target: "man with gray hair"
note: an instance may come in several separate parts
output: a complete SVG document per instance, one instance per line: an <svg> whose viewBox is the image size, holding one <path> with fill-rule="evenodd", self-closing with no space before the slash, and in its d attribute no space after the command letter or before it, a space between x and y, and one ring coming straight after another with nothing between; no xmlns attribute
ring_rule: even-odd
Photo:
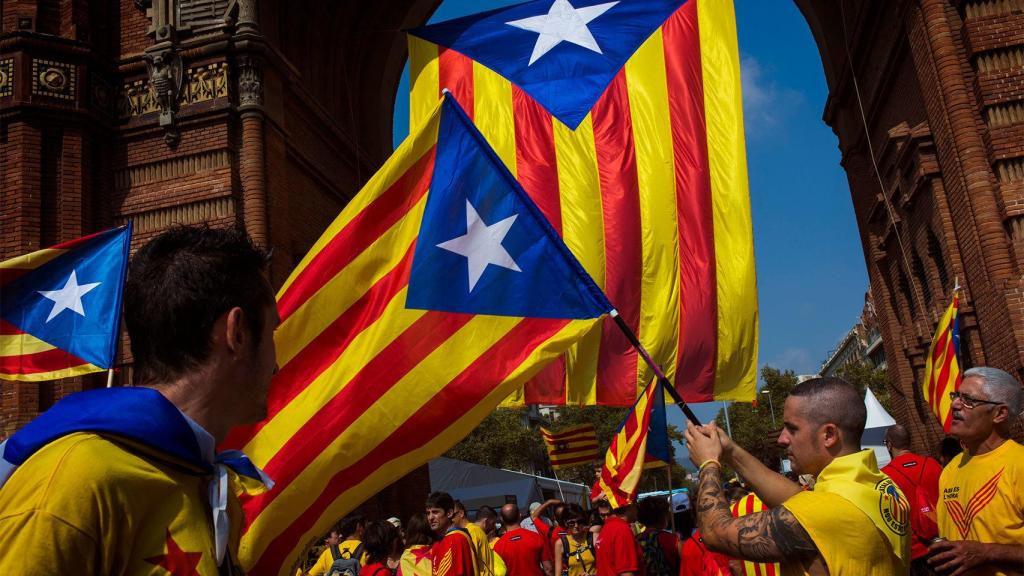
<svg viewBox="0 0 1024 576"><path fill-rule="evenodd" d="M940 495L938 517L941 540L931 546L929 563L942 574L1002 575L1024 573L1024 447L1010 438L1012 425L1021 412L1021 385L1011 374L997 368L977 367L965 371L959 390L951 393L952 405L951 434L959 439L965 450L945 467L939 481Z"/></svg>

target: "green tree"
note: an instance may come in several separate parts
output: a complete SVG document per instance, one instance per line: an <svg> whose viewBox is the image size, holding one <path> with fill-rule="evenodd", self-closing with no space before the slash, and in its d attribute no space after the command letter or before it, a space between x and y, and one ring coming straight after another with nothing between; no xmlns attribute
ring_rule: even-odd
<svg viewBox="0 0 1024 576"><path fill-rule="evenodd" d="M761 372L761 378L764 384L757 396L757 404L733 403L728 406L729 423L734 441L760 460L776 468L784 456L784 451L777 443L778 434L783 422L782 416L784 401L789 392L797 383L796 374L791 370L782 371L766 365ZM721 410L716 418L717 423L721 428L726 429L725 412Z"/></svg>
<svg viewBox="0 0 1024 576"><path fill-rule="evenodd" d="M868 363L850 363L838 369L838 376L842 378L857 388L858 392L863 396L866 388L870 388L883 407L891 414L893 410L891 402L890 389L888 385L888 374L886 370L873 366Z"/></svg>

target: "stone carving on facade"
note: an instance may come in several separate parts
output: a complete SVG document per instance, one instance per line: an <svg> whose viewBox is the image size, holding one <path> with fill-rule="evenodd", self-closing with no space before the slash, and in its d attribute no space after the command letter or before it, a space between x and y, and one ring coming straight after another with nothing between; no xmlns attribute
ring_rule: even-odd
<svg viewBox="0 0 1024 576"><path fill-rule="evenodd" d="M32 60L32 94L67 100L75 100L76 78L76 67L71 64L47 60Z"/></svg>
<svg viewBox="0 0 1024 576"><path fill-rule="evenodd" d="M181 95L184 79L182 59L173 46L167 46L157 50L147 51L147 66L152 96L159 110L159 124L165 131L165 139L170 146L176 144L180 136L175 124L175 116L179 96Z"/></svg>
<svg viewBox="0 0 1024 576"><path fill-rule="evenodd" d="M262 69L258 58L252 55L242 55L237 58L239 104L240 108L261 106L263 101L262 82Z"/></svg>
<svg viewBox="0 0 1024 576"><path fill-rule="evenodd" d="M228 97L229 93L228 84L228 65L225 61L188 69L186 87L180 102L187 104L191 104Z"/></svg>
<svg viewBox="0 0 1024 576"><path fill-rule="evenodd" d="M14 81L14 76L13 72L14 68L14 59L5 59L0 61L0 97L4 97L13 95Z"/></svg>

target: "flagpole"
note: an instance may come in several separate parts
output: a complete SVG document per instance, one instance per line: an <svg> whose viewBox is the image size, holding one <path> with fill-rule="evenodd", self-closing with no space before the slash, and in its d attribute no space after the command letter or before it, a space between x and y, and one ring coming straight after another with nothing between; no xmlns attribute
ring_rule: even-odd
<svg viewBox="0 0 1024 576"><path fill-rule="evenodd" d="M659 367L653 360L633 332L621 317L617 311L613 309L610 313L616 324L624 334L631 344L638 352L657 377L662 384L664 389L671 395L676 404L682 411L686 418L696 426L700 426L701 422L681 397Z"/></svg>
<svg viewBox="0 0 1024 576"><path fill-rule="evenodd" d="M112 367L108 369L107 381L106 386L107 388L111 388L113 384L114 371L113 367Z"/></svg>
<svg viewBox="0 0 1024 576"><path fill-rule="evenodd" d="M556 481L556 484L558 488L561 501L565 502L564 492L562 491L561 482L558 478L554 467L552 467L552 473Z"/></svg>
<svg viewBox="0 0 1024 576"><path fill-rule="evenodd" d="M671 530L674 534L676 531L676 524L674 511L672 473L672 462L669 462L667 466L668 487L669 495L669 511Z"/></svg>

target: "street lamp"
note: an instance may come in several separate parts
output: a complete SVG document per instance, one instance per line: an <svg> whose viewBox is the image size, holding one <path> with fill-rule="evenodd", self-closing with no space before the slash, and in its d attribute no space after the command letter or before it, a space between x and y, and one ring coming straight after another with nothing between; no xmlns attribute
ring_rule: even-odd
<svg viewBox="0 0 1024 576"><path fill-rule="evenodd" d="M772 398L770 390L766 389L760 391L763 394L768 394L769 405L772 421L773 430L777 428L776 420L775 416L772 402Z"/></svg>

